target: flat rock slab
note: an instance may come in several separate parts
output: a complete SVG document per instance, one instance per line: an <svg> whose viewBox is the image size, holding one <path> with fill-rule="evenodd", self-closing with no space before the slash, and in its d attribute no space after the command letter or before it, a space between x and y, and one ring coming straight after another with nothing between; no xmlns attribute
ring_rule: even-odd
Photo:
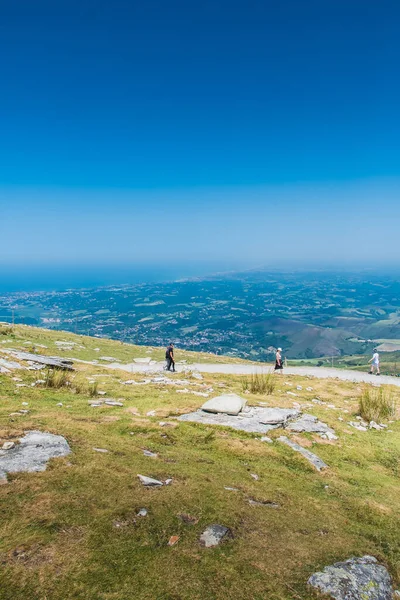
<svg viewBox="0 0 400 600"><path fill-rule="evenodd" d="M320 458L311 452L285 436L280 436L277 441L284 443L303 456L319 471L324 469L329 468L327 464L323 462Z"/></svg>
<svg viewBox="0 0 400 600"><path fill-rule="evenodd" d="M312 415L308 414L303 414L300 418L295 421L288 424L286 428L291 431L297 432L299 433L303 432L314 433L334 434L334 430L332 429L326 424L318 420L318 418Z"/></svg>
<svg viewBox="0 0 400 600"><path fill-rule="evenodd" d="M214 524L207 527L206 529L200 537L200 542L203 547L209 548L217 546L225 539L233 537L231 530L227 527L216 524Z"/></svg>
<svg viewBox="0 0 400 600"><path fill-rule="evenodd" d="M62 436L36 431L32 431L27 433L24 437L20 439L20 443L13 448L6 451L0 450L0 479L5 479L7 473L24 472L37 472L46 470L47 463L51 458L60 457L68 455L71 451L67 441Z"/></svg>
<svg viewBox="0 0 400 600"><path fill-rule="evenodd" d="M269 408L264 408L262 415L260 418L260 422L264 424L275 425L279 425L284 426L289 419L293 419L299 417L301 413L299 410L295 409Z"/></svg>
<svg viewBox="0 0 400 600"><path fill-rule="evenodd" d="M352 558L343 562L339 562L325 568L322 572L318 572L312 575L308 581L308 584L323 594L336 600L392 600L393 594L391 578L387 570L384 566L379 564L375 558L371 556L365 556L358 558Z"/></svg>
<svg viewBox="0 0 400 600"><path fill-rule="evenodd" d="M246 404L246 400L236 394L232 393L233 394L224 394L217 397L211 399L204 403L201 409L204 411L212 413L219 413L236 416L242 411Z"/></svg>
<svg viewBox="0 0 400 600"><path fill-rule="evenodd" d="M178 420L183 421L200 423L210 425L216 425L228 427L238 430L263 434L265 434L272 429L274 429L278 426L265 425L260 423L256 415L242 416L244 417L222 414L215 414L206 412L202 410L199 410L194 412L179 416Z"/></svg>

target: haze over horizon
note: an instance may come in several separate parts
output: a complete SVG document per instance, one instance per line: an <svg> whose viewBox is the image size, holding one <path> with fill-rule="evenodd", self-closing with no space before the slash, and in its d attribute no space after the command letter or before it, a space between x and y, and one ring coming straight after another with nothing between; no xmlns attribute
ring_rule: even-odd
<svg viewBox="0 0 400 600"><path fill-rule="evenodd" d="M8 268L103 267L168 269L183 276L221 269L318 265L322 266L386 268L398 264L398 224L400 220L400 163L399 159L400 45L398 38L399 4L390 0L379 3L354 0L284 2L204 2L197 6L174 0L167 5L157 0L143 3L93 1L21 2L0 6L3 93L0 98L1 143L0 148L0 265Z"/></svg>

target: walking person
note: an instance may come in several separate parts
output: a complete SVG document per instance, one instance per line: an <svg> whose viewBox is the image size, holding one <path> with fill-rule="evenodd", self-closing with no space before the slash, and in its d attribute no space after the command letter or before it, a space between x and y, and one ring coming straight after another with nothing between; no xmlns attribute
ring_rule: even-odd
<svg viewBox="0 0 400 600"><path fill-rule="evenodd" d="M282 348L278 348L276 352L275 359L276 357L275 364L275 372L282 373L283 371L283 365L282 352Z"/></svg>
<svg viewBox="0 0 400 600"><path fill-rule="evenodd" d="M378 377L380 374L380 361L379 354L376 348L373 351L373 355L371 359L367 362L371 363L369 374L374 374L375 370Z"/></svg>
<svg viewBox="0 0 400 600"><path fill-rule="evenodd" d="M167 348L165 357L167 362L166 367L166 371L171 371L171 366L174 373L175 371L174 348L174 347L173 343L170 343Z"/></svg>

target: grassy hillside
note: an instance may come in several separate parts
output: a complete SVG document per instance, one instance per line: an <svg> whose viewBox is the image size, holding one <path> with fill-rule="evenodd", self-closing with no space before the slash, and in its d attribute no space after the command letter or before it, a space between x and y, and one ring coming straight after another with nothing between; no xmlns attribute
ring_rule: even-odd
<svg viewBox="0 0 400 600"><path fill-rule="evenodd" d="M361 388L352 383L277 376L276 388L270 396L246 395L249 404L267 403L271 406L292 407L294 401L313 406L307 410L334 428L340 439L332 443L307 433L291 436L317 454L331 467L319 474L303 458L279 442L261 443L259 436L229 429L175 421L172 416L198 408L205 399L192 394L191 389L242 392L241 377L207 376L201 381L190 379L189 392L177 393L175 386L156 383L140 386L122 384L133 376L122 371L110 371L99 365L77 363L69 386L56 389L30 385L43 373L21 370L0 376L0 442L15 440L31 429L64 435L73 450L69 456L51 461L45 473L10 474L6 485L0 486L0 596L2 600L223 600L281 600L310 599L305 582L313 572L330 563L353 555L372 554L388 566L396 584L400 584L400 550L398 540L399 522L400 422L389 423L388 431L358 432L346 423L356 418ZM115 342L23 327L0 335L1 347L30 348L32 343L40 353L61 355L55 341L75 342L74 350L61 353L90 361L107 355L127 362L136 356L148 356L145 349ZM198 536L213 522L232 528L234 538L213 549L201 548ZM123 400L123 407L90 407L89 381L98 381L98 389L110 397ZM173 478L171 485L157 489L145 489L136 477L138 473L162 479ZM186 361L217 360L214 356L179 353ZM279 508L249 504L249 499L278 503ZM151 357L163 358L163 350L151 349ZM180 536L174 547L167 546L171 536ZM144 456L143 449L157 453L157 458ZM136 516L141 507L148 510L147 517ZM398 399L399 389L389 389L391 396ZM270 434L274 441L283 431L277 430ZM30 410L27 414L11 415L22 409ZM310 403L315 398L327 403L323 405Z"/></svg>

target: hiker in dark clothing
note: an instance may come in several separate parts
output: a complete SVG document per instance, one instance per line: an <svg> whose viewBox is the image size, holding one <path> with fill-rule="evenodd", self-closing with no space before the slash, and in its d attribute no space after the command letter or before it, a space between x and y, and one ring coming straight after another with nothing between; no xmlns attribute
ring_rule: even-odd
<svg viewBox="0 0 400 600"><path fill-rule="evenodd" d="M171 371L171 365L172 367L172 371L175 372L174 348L174 346L171 342L167 348L165 357L167 362L166 366L166 370Z"/></svg>

